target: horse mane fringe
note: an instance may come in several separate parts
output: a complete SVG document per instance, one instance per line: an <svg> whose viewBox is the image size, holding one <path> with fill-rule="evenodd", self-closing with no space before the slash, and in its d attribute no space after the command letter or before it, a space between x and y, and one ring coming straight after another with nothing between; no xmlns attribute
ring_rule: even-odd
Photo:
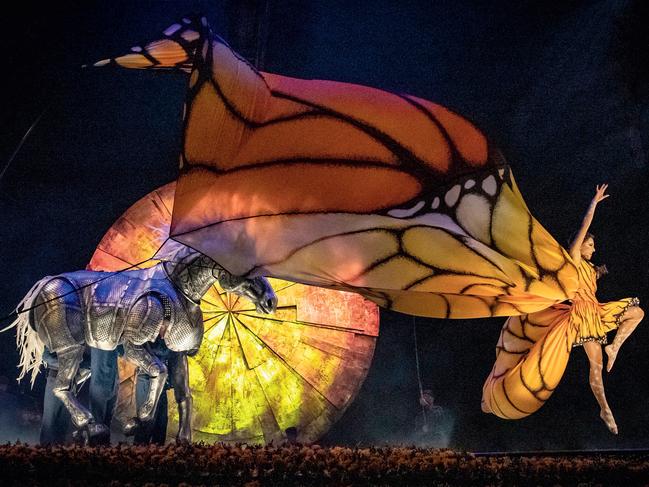
<svg viewBox="0 0 649 487"><path fill-rule="evenodd" d="M30 324L31 308L43 285L45 285L51 277L49 276L38 281L21 301L16 308L17 316L16 320L6 329L10 329L16 326L16 342L18 350L20 354L20 360L17 367L21 369L17 379L19 383L26 375L31 374L30 382L32 389L41 365L44 348L44 344L38 334Z"/></svg>

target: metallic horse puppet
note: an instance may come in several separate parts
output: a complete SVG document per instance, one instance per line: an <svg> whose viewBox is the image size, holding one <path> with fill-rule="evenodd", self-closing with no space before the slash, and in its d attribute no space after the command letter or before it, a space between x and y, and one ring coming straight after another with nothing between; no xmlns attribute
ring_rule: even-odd
<svg viewBox="0 0 649 487"><path fill-rule="evenodd" d="M201 298L217 280L223 289L251 300L260 313L273 313L277 304L277 299L271 286L263 276L250 279L233 276L206 256L187 248L182 248L166 260L149 269L110 273L90 271L80 271L45 277L36 283L18 307L19 316L12 325L17 327L17 342L21 357L21 378L31 371L33 383L40 367L44 346L57 355L59 366L54 393L65 405L77 429L88 428L93 436L107 433L106 426L95 422L89 410L77 400L75 388L79 367L86 346L113 351L119 344L124 346L124 357L151 378L148 395L134 418L125 425L125 432L132 433L141 423L151 421L168 375L167 367L144 346L160 336L171 351L193 353L200 347L203 335L203 318L199 303ZM178 438L190 440L190 399L179 403L181 421ZM178 374L187 374L187 367L179 367ZM187 384L187 380L181 379L174 382Z"/></svg>

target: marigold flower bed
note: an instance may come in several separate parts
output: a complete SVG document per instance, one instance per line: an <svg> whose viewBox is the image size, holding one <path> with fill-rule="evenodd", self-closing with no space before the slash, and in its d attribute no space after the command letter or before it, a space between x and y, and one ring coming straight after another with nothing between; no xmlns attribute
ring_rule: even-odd
<svg viewBox="0 0 649 487"><path fill-rule="evenodd" d="M0 485L72 485L141 486L240 485L249 487L267 485L496 485L544 485L553 486L576 485L588 486L603 485L646 485L649 481L649 454L643 453L536 456L528 455L486 456L448 450L395 447L350 448L297 445L257 446L238 445L170 444L162 447L121 445L95 448L75 446L45 447L18 444L0 446Z"/></svg>

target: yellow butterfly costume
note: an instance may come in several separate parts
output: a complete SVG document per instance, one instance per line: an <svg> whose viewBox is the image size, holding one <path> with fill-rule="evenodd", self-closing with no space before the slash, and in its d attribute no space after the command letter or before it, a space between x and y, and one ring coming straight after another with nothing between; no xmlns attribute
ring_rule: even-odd
<svg viewBox="0 0 649 487"><path fill-rule="evenodd" d="M628 308L639 304L638 298L625 298L614 302L600 303L596 299L597 279L596 271L589 261L582 259L578 267L579 275L579 285L569 304L558 304L540 312L508 318L498 340L495 364L483 387L482 410L506 419L520 419L538 410L549 397L557 386L566 368L571 348L587 341L607 342L606 333L618 328L622 316Z"/></svg>

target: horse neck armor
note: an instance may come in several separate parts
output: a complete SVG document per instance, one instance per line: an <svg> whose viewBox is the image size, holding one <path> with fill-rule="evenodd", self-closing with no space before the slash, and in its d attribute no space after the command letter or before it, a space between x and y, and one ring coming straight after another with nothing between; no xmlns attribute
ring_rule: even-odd
<svg viewBox="0 0 649 487"><path fill-rule="evenodd" d="M191 301L197 304L199 303L203 295L207 292L217 279L214 270L217 267L215 262L205 255L194 252L176 260L164 261L163 267L169 279L180 292Z"/></svg>

